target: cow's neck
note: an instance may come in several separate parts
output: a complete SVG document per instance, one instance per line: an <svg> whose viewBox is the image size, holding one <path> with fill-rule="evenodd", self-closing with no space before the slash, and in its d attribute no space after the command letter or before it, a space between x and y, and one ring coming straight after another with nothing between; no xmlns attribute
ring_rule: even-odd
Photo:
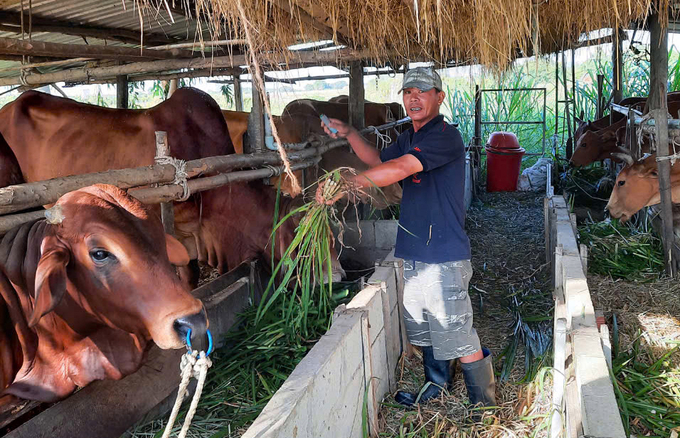
<svg viewBox="0 0 680 438"><path fill-rule="evenodd" d="M680 163L671 167L670 179L671 193L672 203L680 203ZM659 179L657 177L654 181L654 194L651 198L646 205L647 206L658 204L661 202L660 193L659 183Z"/></svg>
<svg viewBox="0 0 680 438"><path fill-rule="evenodd" d="M118 379L137 370L143 361L146 343L134 335L102 325L93 325L86 334L77 333L70 324L53 312L43 317L34 331L40 341L34 355L24 362L17 372L14 380L5 392L23 398L50 402L65 397L78 387L83 387L95 380L110 379Z"/></svg>
<svg viewBox="0 0 680 438"><path fill-rule="evenodd" d="M3 388L5 393L24 398L42 401L54 401L69 394L78 386L84 386L94 380L107 378L118 379L134 371L141 365L146 345L145 341L134 335L106 326L80 307L72 297L71 284L62 302L51 312L43 317L35 327L29 329L26 315L30 314L32 305L29 297L33 295L33 278L26 278L24 272L35 272L39 259L39 245L31 245L31 238L41 242L45 231L45 223L41 221L31 224L26 224L16 232L4 237L0 246L0 290L5 308L2 338L14 353L10 364L7 357L2 356ZM23 248L25 253L18 257L16 252L4 252L8 248Z"/></svg>

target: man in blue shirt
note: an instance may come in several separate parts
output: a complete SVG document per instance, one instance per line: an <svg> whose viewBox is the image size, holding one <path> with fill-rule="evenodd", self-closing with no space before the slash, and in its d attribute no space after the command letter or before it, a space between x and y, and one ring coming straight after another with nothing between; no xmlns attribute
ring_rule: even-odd
<svg viewBox="0 0 680 438"><path fill-rule="evenodd" d="M410 343L422 347L426 385L418 394L399 391L395 397L398 402L408 406L438 397L442 389L449 387L452 379L452 360L460 360L470 400L474 404L495 405L495 385L491 353L482 347L473 325L473 311L467 291L472 272L469 240L464 230L465 214L464 196L465 176L465 149L459 130L445 122L439 111L445 97L440 77L434 69L421 67L407 71L402 87L404 106L414 126L400 135L395 144L380 152L370 144L352 127L336 119L330 119L330 127L323 127L330 136L346 138L357 155L370 169L349 179L349 183L357 187L385 186L402 180L403 190L395 255L404 259L404 320ZM316 199L321 201L321 186ZM332 134L329 128L335 128L337 132Z"/></svg>

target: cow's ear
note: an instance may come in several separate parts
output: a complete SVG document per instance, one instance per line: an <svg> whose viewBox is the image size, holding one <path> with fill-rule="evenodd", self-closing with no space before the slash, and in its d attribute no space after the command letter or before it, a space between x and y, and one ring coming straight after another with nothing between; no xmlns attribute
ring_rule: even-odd
<svg viewBox="0 0 680 438"><path fill-rule="evenodd" d="M166 233L166 246L169 260L173 265L178 266L183 266L188 265L190 259L188 253L186 249L177 239L170 235Z"/></svg>
<svg viewBox="0 0 680 438"><path fill-rule="evenodd" d="M63 297L66 291L67 277L66 268L70 260L70 251L54 236L46 236L42 243L41 257L37 267L35 281L35 296L33 305L33 309L28 322L30 327L35 326L40 320L45 315L54 309Z"/></svg>

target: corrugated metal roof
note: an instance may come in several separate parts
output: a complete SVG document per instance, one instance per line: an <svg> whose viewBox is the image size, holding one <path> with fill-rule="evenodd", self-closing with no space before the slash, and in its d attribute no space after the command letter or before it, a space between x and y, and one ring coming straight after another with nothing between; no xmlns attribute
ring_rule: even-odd
<svg viewBox="0 0 680 438"><path fill-rule="evenodd" d="M141 28L139 11L131 0L47 0L39 1L33 0L31 6L31 14L33 18L66 22L80 26L127 30L139 32ZM166 8L157 11L146 9L142 11L144 34L162 36L178 41L193 41L199 38L196 34L196 21L178 13L172 13L172 21ZM136 46L111 39L105 40L88 36L85 41L81 36L66 35L58 33L32 32L31 38L37 41L66 44L87 44L96 45L101 44L132 47ZM22 0L0 0L0 11L21 13ZM29 11L29 0L24 0L24 29L28 33ZM0 31L0 38L21 38L21 35L13 32ZM83 64L81 63L49 68L41 68L42 71L53 71ZM12 61L0 61L0 69L21 65ZM20 71L0 71L0 77L18 76ZM210 39L210 35L204 31L203 39ZM23 37L28 40L28 34Z"/></svg>

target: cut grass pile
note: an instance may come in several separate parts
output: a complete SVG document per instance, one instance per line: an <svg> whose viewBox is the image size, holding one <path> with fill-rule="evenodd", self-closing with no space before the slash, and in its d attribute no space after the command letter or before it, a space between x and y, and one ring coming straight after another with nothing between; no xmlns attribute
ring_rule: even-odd
<svg viewBox="0 0 680 438"><path fill-rule="evenodd" d="M664 268L663 258L663 247L660 239L650 232L642 231L630 224L621 224L617 221L605 221L596 223L588 222L579 228L580 241L589 247L588 270L593 273L631 280L650 281L657 279Z"/></svg>

